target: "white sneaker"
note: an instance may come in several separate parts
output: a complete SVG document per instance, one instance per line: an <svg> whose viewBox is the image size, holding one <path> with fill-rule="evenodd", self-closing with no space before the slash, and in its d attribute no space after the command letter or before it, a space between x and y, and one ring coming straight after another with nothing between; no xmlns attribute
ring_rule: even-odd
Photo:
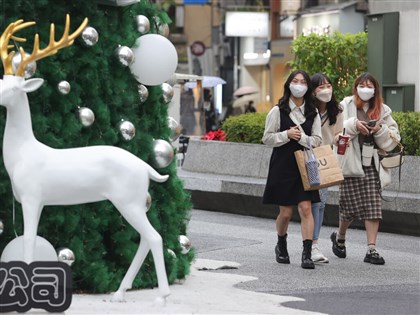
<svg viewBox="0 0 420 315"><path fill-rule="evenodd" d="M319 249L317 245L313 245L312 248L311 254L312 260L314 263L328 263L329 261L327 257L325 257Z"/></svg>

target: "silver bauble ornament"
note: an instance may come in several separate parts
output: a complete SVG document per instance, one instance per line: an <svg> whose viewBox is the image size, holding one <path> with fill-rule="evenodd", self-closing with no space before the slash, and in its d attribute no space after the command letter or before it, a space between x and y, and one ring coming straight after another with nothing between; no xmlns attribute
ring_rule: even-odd
<svg viewBox="0 0 420 315"><path fill-rule="evenodd" d="M82 32L81 37L83 41L87 46L91 46L95 45L98 41L99 37L98 33L95 28L91 27L92 26L87 26Z"/></svg>
<svg viewBox="0 0 420 315"><path fill-rule="evenodd" d="M37 66L35 61L34 61L30 63L25 67L25 72L24 77L27 79L31 77L35 74ZM21 54L22 53L18 52L16 53L15 53L12 59L12 67L13 73L15 73L21 61ZM25 56L26 58L30 56L29 54L25 52Z"/></svg>
<svg viewBox="0 0 420 315"><path fill-rule="evenodd" d="M169 139L172 142L177 140L181 133L181 125L172 117L168 117L168 127L170 128L171 132Z"/></svg>
<svg viewBox="0 0 420 315"><path fill-rule="evenodd" d="M146 212L149 211L150 208L152 203L152 198L149 192L148 192L147 196L146 205Z"/></svg>
<svg viewBox="0 0 420 315"><path fill-rule="evenodd" d="M168 253L174 258L176 258L176 256L175 252L171 249L167 249Z"/></svg>
<svg viewBox="0 0 420 315"><path fill-rule="evenodd" d="M57 253L58 261L64 262L70 266L75 262L75 256L72 250L71 250L67 248L59 248L58 250L57 248Z"/></svg>
<svg viewBox="0 0 420 315"><path fill-rule="evenodd" d="M134 138L136 132L136 128L135 127L130 121L126 121L122 120L119 124L119 131L123 138L128 141Z"/></svg>
<svg viewBox="0 0 420 315"><path fill-rule="evenodd" d="M135 19L136 23L138 32L142 34L145 34L149 32L150 28L150 23L149 19L145 16L143 15L139 15L135 17Z"/></svg>
<svg viewBox="0 0 420 315"><path fill-rule="evenodd" d="M167 103L171 101L174 94L174 90L173 90L172 86L167 83L162 83L161 85L163 98L166 103Z"/></svg>
<svg viewBox="0 0 420 315"><path fill-rule="evenodd" d="M146 101L148 97L149 93L147 87L141 84L139 85L138 86L138 91L141 104L142 103Z"/></svg>
<svg viewBox="0 0 420 315"><path fill-rule="evenodd" d="M132 50L129 47L125 46L119 46L116 51L116 54L118 58L122 65L127 66L131 65L134 61L134 54Z"/></svg>
<svg viewBox="0 0 420 315"><path fill-rule="evenodd" d="M153 165L157 168L163 168L169 165L172 161L174 157L174 151L172 146L168 142L164 140L159 139L153 141L153 156L152 161Z"/></svg>
<svg viewBox="0 0 420 315"><path fill-rule="evenodd" d="M179 237L179 241L181 246L181 252L182 254L186 254L190 251L191 247L191 243L189 239L184 235L180 235Z"/></svg>
<svg viewBox="0 0 420 315"><path fill-rule="evenodd" d="M4 225L2 220L0 220L0 235L3 233L4 229Z"/></svg>
<svg viewBox="0 0 420 315"><path fill-rule="evenodd" d="M170 32L169 27L167 24L161 24L159 27L159 34L160 34L165 37L168 37Z"/></svg>
<svg viewBox="0 0 420 315"><path fill-rule="evenodd" d="M85 107L81 107L78 112L79 114L79 119L83 126L88 127L92 125L95 120L95 116L93 112L90 108Z"/></svg>
<svg viewBox="0 0 420 315"><path fill-rule="evenodd" d="M66 95L70 92L71 88L70 83L64 80L59 82L57 87L59 92L64 95Z"/></svg>

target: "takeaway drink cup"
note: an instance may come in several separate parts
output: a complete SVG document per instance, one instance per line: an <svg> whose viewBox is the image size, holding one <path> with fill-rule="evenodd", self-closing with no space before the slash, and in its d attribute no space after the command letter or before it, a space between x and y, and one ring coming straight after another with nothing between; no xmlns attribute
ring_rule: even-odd
<svg viewBox="0 0 420 315"><path fill-rule="evenodd" d="M339 135L338 145L337 154L342 155L344 155L347 147L347 145L350 139L350 136L345 134L341 135Z"/></svg>

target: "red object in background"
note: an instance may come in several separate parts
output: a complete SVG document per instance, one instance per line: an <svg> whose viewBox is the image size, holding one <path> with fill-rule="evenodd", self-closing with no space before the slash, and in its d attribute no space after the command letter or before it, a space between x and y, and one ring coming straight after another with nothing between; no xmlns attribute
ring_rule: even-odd
<svg viewBox="0 0 420 315"><path fill-rule="evenodd" d="M220 129L216 130L218 131L210 131L201 137L201 140L209 140L222 141L226 141L226 136L225 132Z"/></svg>

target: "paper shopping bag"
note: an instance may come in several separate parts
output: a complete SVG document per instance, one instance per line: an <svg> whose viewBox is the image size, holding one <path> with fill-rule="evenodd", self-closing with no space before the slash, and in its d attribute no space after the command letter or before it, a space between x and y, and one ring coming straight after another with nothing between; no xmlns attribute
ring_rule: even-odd
<svg viewBox="0 0 420 315"><path fill-rule="evenodd" d="M309 177L307 171L306 164L307 158L305 153L302 149L294 152L296 160L299 170L305 191L316 190L332 186L339 185L344 179L341 169L337 161L336 157L334 153L329 145L325 145L312 149L318 162L318 168L320 180L320 185L312 186L310 184Z"/></svg>

